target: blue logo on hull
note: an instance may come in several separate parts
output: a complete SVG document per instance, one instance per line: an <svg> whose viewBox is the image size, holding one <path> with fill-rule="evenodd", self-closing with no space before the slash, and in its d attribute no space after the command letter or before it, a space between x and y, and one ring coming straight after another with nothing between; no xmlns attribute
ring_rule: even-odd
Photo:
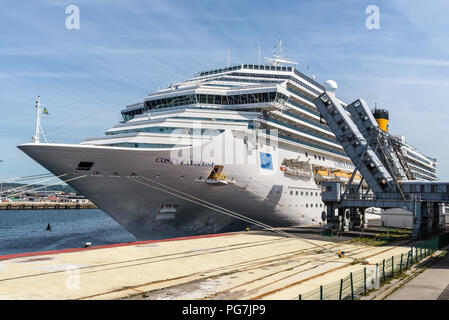
<svg viewBox="0 0 449 320"><path fill-rule="evenodd" d="M273 170L273 164L271 154L267 153L264 153L260 152L260 157L261 167L262 169Z"/></svg>

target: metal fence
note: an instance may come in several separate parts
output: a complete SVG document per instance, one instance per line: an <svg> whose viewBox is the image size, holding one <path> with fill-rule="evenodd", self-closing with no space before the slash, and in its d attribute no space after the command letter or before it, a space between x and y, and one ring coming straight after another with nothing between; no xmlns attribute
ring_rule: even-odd
<svg viewBox="0 0 449 320"><path fill-rule="evenodd" d="M437 250L449 244L449 233L448 233L429 240L411 248L408 252L385 259L376 264L355 272L351 272L348 276L335 282L321 286L315 289L299 295L299 300L354 300L366 295L371 291L377 288L382 284L401 274L412 266L428 256Z"/></svg>

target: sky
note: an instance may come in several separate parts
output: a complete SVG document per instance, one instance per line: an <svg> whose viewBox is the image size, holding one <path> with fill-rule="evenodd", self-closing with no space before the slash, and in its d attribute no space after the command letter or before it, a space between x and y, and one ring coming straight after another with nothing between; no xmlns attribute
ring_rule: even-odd
<svg viewBox="0 0 449 320"><path fill-rule="evenodd" d="M100 136L120 119L120 110L126 105L140 101L148 94L177 81L191 78L196 72L226 66L228 48L231 65L243 63L257 63L257 47L260 42L262 57L271 57L279 38L285 43L284 55L298 62L297 68L320 82L331 79L338 83L337 96L348 103L358 98L364 98L369 105L386 108L390 111L390 133L404 135L408 142L427 155L438 159L438 177L449 182L449 115L446 94L449 90L449 1L371 0L304 0L300 1L186 0L122 0L30 0L25 1L3 1L0 13L0 158L0 179L44 173L45 169L17 149L17 145L31 141L35 128L35 101L38 94L49 113L42 118L42 125L49 142L78 143L89 137ZM65 22L70 15L66 10L72 4L79 8L79 29L68 29ZM372 4L379 8L379 28L366 28L373 12L365 10Z"/></svg>

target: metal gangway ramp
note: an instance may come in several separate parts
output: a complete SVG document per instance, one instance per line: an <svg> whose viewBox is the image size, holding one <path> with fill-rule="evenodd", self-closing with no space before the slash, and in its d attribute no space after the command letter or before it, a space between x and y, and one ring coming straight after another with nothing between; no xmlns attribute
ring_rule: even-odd
<svg viewBox="0 0 449 320"><path fill-rule="evenodd" d="M322 199L328 209L323 215L329 225L341 229L346 217L350 220L350 226L361 222L366 208L376 207L385 209L394 208L402 208L412 212L414 216L413 238L417 239L429 232L437 231L444 226L440 222L440 204L449 203L449 182L428 182L413 180L408 167L395 138L381 130L371 113L366 103L361 99L356 100L345 109L331 92L325 92L316 98L313 102L355 166L354 171L344 191L340 182L323 181ZM357 171L362 175L362 179L358 185L351 184ZM363 179L370 188L364 192L362 186Z"/></svg>

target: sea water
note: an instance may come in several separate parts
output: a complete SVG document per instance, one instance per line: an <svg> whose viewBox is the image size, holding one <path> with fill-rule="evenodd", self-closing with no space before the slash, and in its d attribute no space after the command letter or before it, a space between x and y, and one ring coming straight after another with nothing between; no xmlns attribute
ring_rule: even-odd
<svg viewBox="0 0 449 320"><path fill-rule="evenodd" d="M97 209L66 209L64 210L0 210L0 255L40 251L54 250L83 247L86 242L90 242L92 246L129 242L136 241L135 237L127 231L101 210ZM51 231L45 230L50 223Z"/></svg>

